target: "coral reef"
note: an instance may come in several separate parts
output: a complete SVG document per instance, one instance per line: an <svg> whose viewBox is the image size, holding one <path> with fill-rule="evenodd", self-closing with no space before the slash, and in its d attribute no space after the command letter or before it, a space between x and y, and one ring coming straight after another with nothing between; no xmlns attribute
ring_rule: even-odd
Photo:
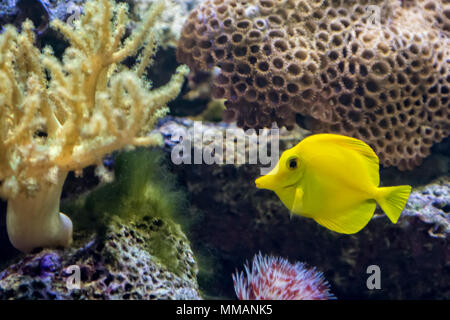
<svg viewBox="0 0 450 320"><path fill-rule="evenodd" d="M190 15L183 29L177 53L179 61L187 64L194 70L208 71L217 66L221 70L214 75L213 97L227 99L225 119L236 120L240 127L269 127L273 121L291 128L299 114L302 122L314 131L339 133L361 139L375 149L383 165L409 169L418 165L429 155L431 146L449 135L450 127L449 112L450 4L444 0L393 1L373 0L330 1L325 0L208 0L201 3Z"/></svg>
<svg viewBox="0 0 450 320"><path fill-rule="evenodd" d="M448 249L449 229L450 182L447 177L449 159L448 150L443 150L443 155L436 150L416 171L402 172L394 168L382 169L380 178L385 186L400 183L413 185L413 192L397 224L391 224L387 217L378 209L368 227L356 235L340 235L323 228L306 218L291 216L273 193L255 188L254 179L260 175L259 166L250 164L196 165L172 165L179 178L180 183L186 186L191 205L183 214L196 220L189 233L189 240L199 263L198 281L203 292L210 297L235 298L235 293L229 275L242 265L245 259L251 259L257 251L294 260L307 261L310 265L319 266L333 289L333 293L341 299L448 299L450 295L448 265L450 254ZM175 138L182 129L188 131L193 125L192 121L167 120L157 129L164 135L167 153L172 151L177 142ZM366 268L373 264L380 266L382 274L382 290L368 290L366 286L367 275ZM298 143L302 134L280 130L280 147L282 151ZM228 126L224 124L204 124L210 135L214 135L214 131L222 132Z"/></svg>
<svg viewBox="0 0 450 320"><path fill-rule="evenodd" d="M0 299L137 299L200 299L196 278L197 268L192 251L184 234L172 232L168 227L165 220L144 216L131 222L118 219L114 219L108 227L105 237L87 239L77 248L72 248L64 250L45 250L37 254L26 256L0 273ZM146 246L153 238L163 236L178 251L177 259L180 266L178 273L173 273L156 257L151 254ZM80 272L80 288L74 288L75 283L71 278L75 270L74 266L78 267ZM68 288L68 282L73 286Z"/></svg>
<svg viewBox="0 0 450 320"><path fill-rule="evenodd" d="M152 57L157 47L153 27L165 6L160 2L147 11L142 20L128 38L123 40L128 22L127 6L107 0L87 2L81 17L71 25L55 20L50 24L62 33L71 43L60 62L49 47L41 51L34 46L33 24L29 21L25 22L20 33L8 25L0 38L0 196L8 200L7 224L9 237L14 246L23 252L38 247L70 245L72 237L72 223L68 217L59 213L59 199L64 181L69 171L79 172L88 165L101 164L102 157L111 152L125 147L158 144L160 140L146 134L156 121L168 112L166 104L178 94L188 69L182 65L166 86L151 90L144 76L147 67L152 64ZM140 54L135 65L131 69L120 63L128 57L136 55L141 47ZM100 165L98 172L104 171Z"/></svg>
<svg viewBox="0 0 450 320"><path fill-rule="evenodd" d="M233 281L235 288L236 294L240 300L327 300L335 298L329 291L328 285L321 272L317 272L314 268L309 270L304 263L299 263L291 264L286 260L282 258L270 256L264 256L260 253L253 258L252 268L249 267L248 262L245 266L246 277L243 272L233 274Z"/></svg>
<svg viewBox="0 0 450 320"><path fill-rule="evenodd" d="M0 3L0 299L237 299L335 298L346 299L450 299L449 247L450 223L450 176L449 99L450 2L446 0L5 0ZM280 152L293 146L310 134L324 131L353 136L369 143L381 157L381 185L409 184L414 187L407 204L395 226L378 207L367 228L354 235L340 235L300 216L292 216L272 191L256 189L254 181ZM381 273L381 289L371 291L367 284L369 266L377 265ZM268 140L273 134L274 123L281 127L278 139ZM24 254L11 247L6 228L15 246L30 253ZM185 80L189 68L178 65L177 59L194 69ZM228 122L205 123L222 117ZM250 154L258 155L258 162L251 160ZM185 134L193 134L191 142Z"/></svg>

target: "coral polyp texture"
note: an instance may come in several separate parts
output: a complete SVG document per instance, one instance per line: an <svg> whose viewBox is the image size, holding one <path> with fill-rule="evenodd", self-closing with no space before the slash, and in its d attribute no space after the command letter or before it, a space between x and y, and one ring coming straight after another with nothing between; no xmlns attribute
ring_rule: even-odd
<svg viewBox="0 0 450 320"><path fill-rule="evenodd" d="M72 242L72 224L69 218L59 212L59 201L64 181L69 171L80 173L84 167L101 163L103 156L111 152L126 147L156 144L160 141L147 134L157 119L165 115L168 110L166 104L178 94L188 70L185 66L180 67L170 82L161 88L150 90L144 75L157 46L154 25L164 8L161 1L144 14L142 20L124 41L128 23L127 6L107 0L86 2L81 18L70 25L54 19L52 26L63 34L70 44L64 53L62 61L58 60L49 47L41 51L34 44L33 24L29 21L25 22L20 33L13 26L7 26L0 36L0 197L8 200L7 217L8 235L13 245L20 250L29 251L36 247L67 246ZM140 48L143 48L134 66L130 68L120 63L128 57L135 56Z"/></svg>
<svg viewBox="0 0 450 320"><path fill-rule="evenodd" d="M410 169L419 164L430 152L431 146L449 135L450 127L449 113L450 51L450 3L446 0L388 1L376 0L207 0L197 7L190 15L183 29L177 53L179 61L187 64L195 70L211 70L218 67L214 81L213 97L227 99L225 119L236 120L239 126L257 128L271 126L272 122L291 128L296 121L296 116L301 115L312 131L339 133L361 139L375 149L383 166L397 166L401 169Z"/></svg>
<svg viewBox="0 0 450 320"><path fill-rule="evenodd" d="M260 253L254 257L251 269L247 263L245 266L245 274L242 272L237 272L232 276L237 297L241 300L323 300L334 299L334 295L330 293L328 284L324 279L322 273L315 270L306 268L305 264L301 263L291 264L286 260L282 258L270 256L264 256Z"/></svg>

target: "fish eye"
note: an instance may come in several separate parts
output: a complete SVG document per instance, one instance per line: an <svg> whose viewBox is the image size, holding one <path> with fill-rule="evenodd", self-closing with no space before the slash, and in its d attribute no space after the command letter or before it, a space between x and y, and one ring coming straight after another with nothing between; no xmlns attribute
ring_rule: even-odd
<svg viewBox="0 0 450 320"><path fill-rule="evenodd" d="M288 158L287 165L288 169L293 170L297 168L298 164L298 159L297 157L293 157L289 159Z"/></svg>

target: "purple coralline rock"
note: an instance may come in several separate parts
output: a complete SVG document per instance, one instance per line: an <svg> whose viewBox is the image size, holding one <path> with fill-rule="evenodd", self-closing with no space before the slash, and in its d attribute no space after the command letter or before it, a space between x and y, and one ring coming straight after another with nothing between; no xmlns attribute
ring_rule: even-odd
<svg viewBox="0 0 450 320"><path fill-rule="evenodd" d="M450 178L442 178L434 183L416 190L411 193L409 200L402 214L403 218L410 217L417 217L422 221L430 225L428 232L429 236L445 239L447 239L450 234Z"/></svg>
<svg viewBox="0 0 450 320"><path fill-rule="evenodd" d="M53 0L8 0L0 3L0 25L12 24L18 27L27 19L31 19L36 27L37 34L40 35L44 33L48 30L50 21L56 18L65 21L71 16L80 13L82 9L80 5L84 2L80 0L61 0L57 1Z"/></svg>
<svg viewBox="0 0 450 320"><path fill-rule="evenodd" d="M53 253L49 253L49 254L44 255L40 261L40 264L41 276L46 276L50 275L60 268L59 256L57 254Z"/></svg>
<svg viewBox="0 0 450 320"><path fill-rule="evenodd" d="M24 276L39 277L45 278L46 277L51 277L54 272L60 268L60 263L58 254L54 252L46 252L37 256L31 255L22 260L22 264L18 265L14 265L0 273L0 279L3 279L7 277L12 274L19 274Z"/></svg>
<svg viewBox="0 0 450 320"><path fill-rule="evenodd" d="M0 273L0 299L55 299L59 300L78 299L185 299L200 299L196 277L197 267L193 254L184 235L177 233L168 234L170 232L163 222L144 219L126 223L120 220L115 220L109 224L108 230L104 236L93 236L80 241L71 248L64 250L51 250L47 249L35 254L29 254L10 266ZM157 232L168 235L166 240L171 242L177 253L178 265L176 273L172 271L148 251L147 247Z"/></svg>

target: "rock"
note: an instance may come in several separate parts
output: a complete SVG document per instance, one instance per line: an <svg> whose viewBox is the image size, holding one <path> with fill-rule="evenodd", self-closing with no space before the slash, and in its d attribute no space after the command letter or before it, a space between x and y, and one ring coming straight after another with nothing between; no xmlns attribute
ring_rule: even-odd
<svg viewBox="0 0 450 320"><path fill-rule="evenodd" d="M12 24L19 28L26 19L31 19L36 27L36 31L38 36L48 32L50 21L56 18L65 21L71 20L79 18L82 11L83 0L8 0L1 4L0 5L0 26L7 24Z"/></svg>
<svg viewBox="0 0 450 320"><path fill-rule="evenodd" d="M81 237L76 234L74 246L66 250L47 250L23 257L0 274L0 299L32 298L51 299L200 299L199 286L205 298L235 298L231 274L259 251L287 258L291 261L302 261L318 268L330 282L332 291L340 299L450 299L450 290L448 237L450 232L450 204L448 166L436 164L448 162L448 154L436 153L415 172L400 172L394 169L382 170L383 185L411 184L415 187L409 201L397 224L392 224L382 212L378 211L369 225L356 235L341 235L323 228L310 219L297 216L290 217L288 211L271 191L255 189L254 179L261 174L259 164L234 163L221 165L191 164L172 165L172 170L188 193L190 204L184 211L185 219L192 221L190 229L185 231L189 238L190 246L182 231L172 229L160 219L135 220L127 223L113 220L103 237L88 235ZM191 131L196 122L187 119L167 118L159 122L157 130L165 140L165 150L169 155L180 142L179 137ZM167 267L155 251L159 245L155 232L163 233L176 253L177 266ZM309 132L297 128L293 131L280 130L280 149L284 150L298 143ZM209 135L244 132L235 125L204 123L198 132ZM381 272L381 290L369 290L366 285L369 265L379 265ZM68 290L66 285L71 265L79 265L81 273L81 290ZM86 188L71 181L65 191L73 196ZM233 140L225 144L225 149L235 148ZM204 146L215 146L214 141L206 139ZM199 265L198 285L196 279L197 267L195 260ZM246 144L245 153L251 149Z"/></svg>
<svg viewBox="0 0 450 320"><path fill-rule="evenodd" d="M381 179L384 185L392 185L393 181L405 184L412 184L415 188L406 207L397 224L392 224L379 208L372 221L360 233L353 235L341 235L325 229L310 219L298 216L290 216L288 211L272 191L255 189L254 179L260 175L259 166L246 164L208 165L204 164L189 164L173 165L173 169L187 189L192 206L186 212L195 222L189 233L189 239L200 264L199 283L205 295L210 297L235 298L231 274L258 251L287 258L291 261L302 261L317 267L331 284L331 289L339 299L450 299L450 276L448 270L450 266L450 253L448 244L450 218L448 214L450 206L448 167L430 166L434 157L443 158L448 165L448 156L436 154L415 171L402 173L395 169L383 170ZM172 152L177 145L177 136L192 129L193 121L169 119L160 124L159 130L165 138L167 152ZM381 272L381 290L369 290L365 284L369 275L366 271L369 265L379 265ZM304 133L297 130L293 132L281 132L280 147L283 150L299 142ZM204 124L205 131L223 133L225 129L235 127L222 124ZM437 176L442 177L431 183Z"/></svg>
<svg viewBox="0 0 450 320"><path fill-rule="evenodd" d="M78 240L74 247L64 250L51 250L47 249L35 254L27 255L0 273L0 299L188 299L200 299L196 278L197 266L186 238L179 230L170 234L166 223L162 220L149 217L126 223L118 219L114 219L109 226L104 236L92 236L82 240ZM155 246L154 241L162 235L176 248L177 256L177 266L166 267L152 252ZM80 289L68 287L68 283L74 284L71 278L76 268L80 271Z"/></svg>
<svg viewBox="0 0 450 320"><path fill-rule="evenodd" d="M13 24L18 27L28 18L32 20L37 28L38 33L41 34L47 31L50 21L55 18L69 22L79 18L83 11L83 5L86 0L8 0L0 2L0 26L7 24ZM189 13L201 0L172 0L167 3L167 8L163 14L161 23L157 24L162 36L161 41L165 48L169 46L175 47L180 36L182 27ZM135 16L131 18L138 20L141 13L145 11L148 7L158 0L121 0L120 2L126 2Z"/></svg>
<svg viewBox="0 0 450 320"><path fill-rule="evenodd" d="M203 0L170 0L166 1L167 7L162 16L162 20L158 27L162 32L162 42L164 49L168 46L176 47L179 38L181 34L181 30L189 13L196 5ZM133 6L135 13L143 12L152 4L159 0L127 0Z"/></svg>

